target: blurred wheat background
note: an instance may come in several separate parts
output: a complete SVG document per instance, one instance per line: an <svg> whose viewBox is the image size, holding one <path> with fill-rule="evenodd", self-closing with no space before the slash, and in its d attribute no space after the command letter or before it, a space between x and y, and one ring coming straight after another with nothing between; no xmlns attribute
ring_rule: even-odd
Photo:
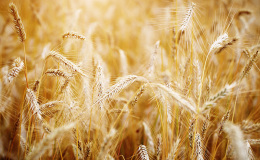
<svg viewBox="0 0 260 160"><path fill-rule="evenodd" d="M61 0L57 1L49 0L0 0L0 151L0 159L14 160L19 159L68 159L129 160L133 159L144 160L167 160L190 159L204 160L225 159L247 160L260 159L260 100L259 96L260 90L260 66L258 58L260 46L260 0L172 0Z"/></svg>

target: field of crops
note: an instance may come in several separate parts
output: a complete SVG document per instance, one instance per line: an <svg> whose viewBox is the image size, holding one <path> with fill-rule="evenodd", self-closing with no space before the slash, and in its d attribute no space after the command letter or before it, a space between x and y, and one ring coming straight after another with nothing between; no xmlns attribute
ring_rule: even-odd
<svg viewBox="0 0 260 160"><path fill-rule="evenodd" d="M92 0L0 0L0 159L13 160L45 160L60 159L73 160L183 160L256 160L260 158L260 60L258 60L260 49L260 0Z"/></svg>

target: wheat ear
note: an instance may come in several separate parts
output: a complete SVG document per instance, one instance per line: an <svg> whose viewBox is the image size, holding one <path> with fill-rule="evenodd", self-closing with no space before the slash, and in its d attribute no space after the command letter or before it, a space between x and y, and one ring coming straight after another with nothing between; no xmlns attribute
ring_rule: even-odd
<svg viewBox="0 0 260 160"><path fill-rule="evenodd" d="M249 61L243 70L241 78L241 81L246 75L247 77L247 75L251 69L253 65L257 60L259 56L258 51L253 55L252 55Z"/></svg>
<svg viewBox="0 0 260 160"><path fill-rule="evenodd" d="M141 97L145 90L147 84L145 84L141 86L133 99L130 103L132 106L136 106L135 105L140 97Z"/></svg>
<svg viewBox="0 0 260 160"><path fill-rule="evenodd" d="M37 101L37 99L34 92L30 89L29 88L27 89L26 98L27 100L30 105L30 108L33 112L33 114L36 114L39 119L42 120L41 112L40 109L39 105Z"/></svg>
<svg viewBox="0 0 260 160"><path fill-rule="evenodd" d="M194 132L194 130L195 118L192 118L190 122L189 133L189 141L190 143L189 142L191 149L193 146Z"/></svg>
<svg viewBox="0 0 260 160"><path fill-rule="evenodd" d="M149 156L145 145L140 145L138 149L137 155L138 153L138 158L141 160L149 160Z"/></svg>
<svg viewBox="0 0 260 160"><path fill-rule="evenodd" d="M194 12L194 8L196 4L192 2L192 3L189 8L181 25L180 30L182 32L184 32L188 25L191 19Z"/></svg>
<svg viewBox="0 0 260 160"><path fill-rule="evenodd" d="M9 6L10 10L10 14L13 16L13 20L15 27L16 31L21 42L24 42L26 39L26 35L22 21L20 17L17 9L14 3L10 3Z"/></svg>
<svg viewBox="0 0 260 160"><path fill-rule="evenodd" d="M234 148L234 150L236 157L234 157L238 160L248 160L249 158L245 142L244 141L243 135L241 129L237 126L229 122L226 122L224 125L224 130L226 134L227 132L228 137L230 140L231 144Z"/></svg>
<svg viewBox="0 0 260 160"><path fill-rule="evenodd" d="M172 97L182 104L182 105L186 107L182 107L184 108L192 113L196 113L195 107L195 103L193 102L192 101L192 100L185 99L184 96L175 91L168 87L164 85L157 83L151 83L148 85L152 86L157 87L163 90L167 93Z"/></svg>
<svg viewBox="0 0 260 160"><path fill-rule="evenodd" d="M59 69L48 69L45 73L46 75L51 76L64 77L66 79L72 76L70 75L64 71Z"/></svg>
<svg viewBox="0 0 260 160"><path fill-rule="evenodd" d="M223 99L224 98L230 94L233 88L234 89L237 85L236 81L235 83L234 81L233 83L229 85L230 84L224 85L226 86L219 91L212 97L206 102L204 104L202 110L204 111L208 109L210 109L210 107L215 106L215 102L219 100L219 99Z"/></svg>
<svg viewBox="0 0 260 160"><path fill-rule="evenodd" d="M195 138L196 144L196 152L197 160L204 160L202 153L202 149L201 138L199 133L197 133Z"/></svg>
<svg viewBox="0 0 260 160"><path fill-rule="evenodd" d="M26 159L29 160L34 160L40 158L45 152L47 150L51 147L51 145L55 139L59 137L69 131L73 128L75 124L73 123L66 125L55 129L54 131L49 134L38 143L28 155Z"/></svg>
<svg viewBox="0 0 260 160"><path fill-rule="evenodd" d="M33 86L33 89L31 89L35 92L39 91L38 90L40 81L38 80L36 80Z"/></svg>
<svg viewBox="0 0 260 160"><path fill-rule="evenodd" d="M253 124L248 126L243 126L242 129L244 133L249 133L256 132L260 130L260 123L255 123L257 124Z"/></svg>
<svg viewBox="0 0 260 160"><path fill-rule="evenodd" d="M111 129L110 131L104 139L103 143L101 145L101 150L98 155L97 159L100 160L104 159L105 155L107 155L109 150L112 145L112 139L115 135L116 134L116 130L115 129Z"/></svg>
<svg viewBox="0 0 260 160"><path fill-rule="evenodd" d="M52 50L46 58L47 60L50 56L51 57L62 63L68 68L74 72L76 72L82 75L83 76L87 77L86 74L83 73L80 68L70 61L68 59L57 52L53 51Z"/></svg>
<svg viewBox="0 0 260 160"><path fill-rule="evenodd" d="M155 146L153 140L151 131L148 125L144 122L143 123L144 131L145 135L147 138L147 146L148 148L151 152L153 155L155 152L155 148L154 150Z"/></svg>
<svg viewBox="0 0 260 160"><path fill-rule="evenodd" d="M249 139L246 141L253 145L259 145L260 143L260 139Z"/></svg>
<svg viewBox="0 0 260 160"><path fill-rule="evenodd" d="M167 159L168 160L174 160L176 156L177 150L180 144L180 140L178 137L174 144L172 148L170 153L168 154Z"/></svg>
<svg viewBox="0 0 260 160"><path fill-rule="evenodd" d="M12 68L9 72L7 76L8 81L10 82L14 81L12 80L17 77L20 71L24 68L24 64L22 60L20 58L16 58L14 61L13 65L12 63Z"/></svg>
<svg viewBox="0 0 260 160"><path fill-rule="evenodd" d="M68 32L64 34L63 34L62 38L65 39L69 38L73 38L82 40L86 40L86 37L82 35L77 34L76 32Z"/></svg>
<svg viewBox="0 0 260 160"><path fill-rule="evenodd" d="M226 43L227 45L228 38L229 38L227 33L225 33L221 35L217 38L216 42L215 40L214 42L211 46L209 52L213 52L214 50L215 54L217 50L218 52L222 47L223 49L223 45L224 47Z"/></svg>
<svg viewBox="0 0 260 160"><path fill-rule="evenodd" d="M224 116L223 116L221 121L220 124L219 130L218 133L220 135L222 133L224 125L229 118L230 114L230 110L228 110Z"/></svg>
<svg viewBox="0 0 260 160"><path fill-rule="evenodd" d="M233 45L238 39L239 38L232 38L231 40L227 41L227 42L222 44L222 46L214 53L217 54L221 52L226 48L229 46Z"/></svg>
<svg viewBox="0 0 260 160"><path fill-rule="evenodd" d="M157 136L157 140L156 153L157 160L160 160L161 159L162 149L162 138L161 134L158 134Z"/></svg>
<svg viewBox="0 0 260 160"><path fill-rule="evenodd" d="M129 76L122 77L121 80L119 80L116 84L112 86L104 93L103 94L101 98L94 103L94 105L99 103L99 104L106 100L110 98L114 95L122 91L122 90L136 81L147 82L147 80L143 77L138 76L134 75L127 75Z"/></svg>

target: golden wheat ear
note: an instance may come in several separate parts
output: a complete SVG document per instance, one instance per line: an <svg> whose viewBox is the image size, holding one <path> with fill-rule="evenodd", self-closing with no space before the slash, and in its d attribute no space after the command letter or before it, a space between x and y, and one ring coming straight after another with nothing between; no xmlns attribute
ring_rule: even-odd
<svg viewBox="0 0 260 160"><path fill-rule="evenodd" d="M18 12L17 8L14 3L10 3L9 5L10 13L13 17L13 21L15 26L16 31L21 42L24 42L26 39L26 35L24 27L21 19Z"/></svg>
<svg viewBox="0 0 260 160"><path fill-rule="evenodd" d="M69 38L73 38L82 40L86 40L86 37L82 35L77 34L76 32L68 32L64 34L63 34L62 38L65 39Z"/></svg>
<svg viewBox="0 0 260 160"><path fill-rule="evenodd" d="M16 78L20 72L24 67L24 64L22 60L18 57L18 58L15 59L12 65L12 67L7 76L8 82L12 82L14 78Z"/></svg>
<svg viewBox="0 0 260 160"><path fill-rule="evenodd" d="M145 145L140 145L138 149L138 154L137 152L138 158L138 159L143 160L149 160L149 156Z"/></svg>
<svg viewBox="0 0 260 160"><path fill-rule="evenodd" d="M51 51L47 57L44 59L48 59L50 57L54 58L57 61L62 63L62 64L73 72L76 72L82 75L83 76L87 77L87 75L83 73L81 69L75 64L69 60L68 59L57 52L53 51Z"/></svg>
<svg viewBox="0 0 260 160"><path fill-rule="evenodd" d="M253 55L252 55L249 61L245 67L242 73L241 80L246 76L247 76L253 65L257 60L259 56L259 52L258 51Z"/></svg>
<svg viewBox="0 0 260 160"><path fill-rule="evenodd" d="M195 138L196 144L196 156L198 160L204 160L202 153L202 148L201 137L199 133L197 133Z"/></svg>
<svg viewBox="0 0 260 160"><path fill-rule="evenodd" d="M37 101L37 99L34 92L32 91L34 90L28 89L27 88L26 97L27 102L30 104L30 109L32 110L33 114L34 114L40 119L38 120L42 120L41 110L40 109L39 105Z"/></svg>
<svg viewBox="0 0 260 160"><path fill-rule="evenodd" d="M244 160L249 159L249 157L246 146L247 146L244 140L244 137L242 132L240 128L240 127L237 126L229 122L226 122L224 125L223 129L224 131L227 135L234 150L235 155L234 153L236 159L239 160Z"/></svg>
<svg viewBox="0 0 260 160"><path fill-rule="evenodd" d="M32 150L27 156L26 159L28 160L32 160L40 158L40 156L44 154L46 151L47 150L51 148L51 146L55 140L57 138L64 134L69 132L75 125L75 123L72 123L65 125L61 127L57 128L52 132L42 139Z"/></svg>
<svg viewBox="0 0 260 160"><path fill-rule="evenodd" d="M71 75L60 69L49 69L44 73L47 75L53 77L62 77L66 79L71 77L73 75Z"/></svg>

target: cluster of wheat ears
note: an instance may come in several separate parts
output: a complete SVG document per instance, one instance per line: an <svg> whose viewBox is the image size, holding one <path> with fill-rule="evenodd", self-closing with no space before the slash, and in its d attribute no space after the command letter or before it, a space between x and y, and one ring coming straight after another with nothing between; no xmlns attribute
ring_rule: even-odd
<svg viewBox="0 0 260 160"><path fill-rule="evenodd" d="M260 115L260 98L259 67L260 5L259 0L211 0L207 1L197 0L192 1L184 0L165 1L153 0L100 0L88 1L84 0L40 1L27 0L11 2L7 0L1 0L0 5L0 69L0 159L26 159L30 160L43 159L117 159L164 160L191 159L204 160L225 159L248 160L260 158Z"/></svg>

